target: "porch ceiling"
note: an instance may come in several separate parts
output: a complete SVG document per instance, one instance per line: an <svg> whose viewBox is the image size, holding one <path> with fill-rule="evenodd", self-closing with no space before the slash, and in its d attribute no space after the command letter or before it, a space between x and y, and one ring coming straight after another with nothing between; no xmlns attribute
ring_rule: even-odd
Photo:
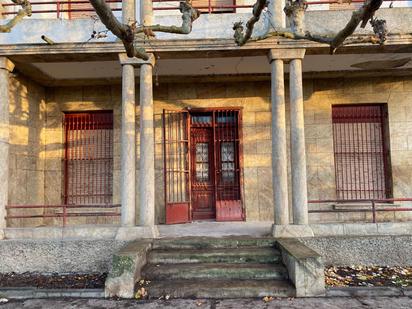
<svg viewBox="0 0 412 309"><path fill-rule="evenodd" d="M344 73L363 75L381 73L393 75L402 73L406 75L412 74L412 53L383 53L381 54L349 54L327 55L307 55L303 62L303 71L305 75L314 76L332 77ZM268 76L271 70L266 56L253 56L251 57L232 57L177 59L159 59L154 73L161 77L179 78L183 76L204 77L255 75ZM76 62L35 62L30 64L24 63L17 63L17 68L23 73L45 85L59 85L67 83L72 84L77 81L85 82L98 80L108 82L121 79L121 66L117 60L110 61ZM135 70L137 76L140 70ZM288 65L285 70L288 71Z"/></svg>

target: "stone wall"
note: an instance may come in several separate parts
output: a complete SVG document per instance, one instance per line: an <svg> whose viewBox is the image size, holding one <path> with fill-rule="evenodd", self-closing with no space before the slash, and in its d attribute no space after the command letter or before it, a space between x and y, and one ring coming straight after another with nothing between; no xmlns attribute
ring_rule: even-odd
<svg viewBox="0 0 412 309"><path fill-rule="evenodd" d="M336 199L332 125L331 116L332 104L386 103L388 107L390 140L390 153L392 165L393 192L394 198L412 197L412 176L411 172L412 156L412 142L410 136L412 132L411 120L407 118L412 108L412 77L383 77L382 78L332 79L305 80L305 128L307 159L307 171L309 199ZM346 221L363 220L371 220L371 215L363 213L349 213L339 215L325 214L320 215L310 214L311 221L316 222L340 220ZM411 214L407 212L387 213L378 213L378 221L401 220L411 218ZM308 208L317 208L315 204ZM394 204L400 206L400 202Z"/></svg>
<svg viewBox="0 0 412 309"><path fill-rule="evenodd" d="M97 239L91 240L74 239L70 240L36 240L0 240L0 273L6 273L10 272L23 273L28 271L65 273L72 272L84 273L89 272L107 272L113 254L128 243L123 241ZM412 257L410 253L412 249L412 236L354 236L352 237L326 237L304 238L300 239L303 243L320 254L323 258L325 265L348 266L355 265L412 266Z"/></svg>
<svg viewBox="0 0 412 309"><path fill-rule="evenodd" d="M9 110L10 114L9 118L10 124L9 183L9 194L8 203L21 205L28 204L44 204L44 177L45 159L44 144L45 136L44 128L46 119L45 114L45 93L44 88L33 82L17 74L13 74L10 80L10 105ZM35 226L43 224L42 219L11 219L8 223L9 226ZM12 210L7 213L12 215L29 214L37 215L42 214L42 210L33 210L29 211L21 210Z"/></svg>
<svg viewBox="0 0 412 309"><path fill-rule="evenodd" d="M108 272L113 254L115 253L127 243L123 241L93 239L95 240L82 240L78 239L68 240L40 240L4 240L0 241L0 256L2 263L0 263L0 273L8 273L13 272L18 273L31 272L54 273L101 273Z"/></svg>
<svg viewBox="0 0 412 309"><path fill-rule="evenodd" d="M46 110L47 118L45 132L45 153L46 157L45 168L45 190L44 195L45 203L51 205L62 204L62 193L63 169L62 160L64 157L64 136L62 119L63 120L64 112L103 110L113 110L114 123L113 154L113 204L120 204L120 143L121 91L120 85L114 86L95 86L46 88ZM77 218L70 219L69 223L84 223L89 224L118 222L118 218L106 217L98 220L94 217L81 219ZM55 224L59 225L60 221L55 221L48 224Z"/></svg>
<svg viewBox="0 0 412 309"><path fill-rule="evenodd" d="M300 240L306 245L320 254L323 258L325 265L343 266L362 265L397 266L412 266L412 257L410 253L412 249L412 240L411 236L403 236L372 236L332 237L301 238Z"/></svg>

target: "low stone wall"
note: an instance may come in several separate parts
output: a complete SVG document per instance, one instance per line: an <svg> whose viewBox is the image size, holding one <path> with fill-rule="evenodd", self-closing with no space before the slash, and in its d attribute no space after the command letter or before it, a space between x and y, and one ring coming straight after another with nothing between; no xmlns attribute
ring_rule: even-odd
<svg viewBox="0 0 412 309"><path fill-rule="evenodd" d="M312 249L318 252L323 258L325 265L347 266L356 265L379 265L398 266L396 265L408 266L412 265L412 236L358 236L354 237L325 237L301 238L302 242Z"/></svg>
<svg viewBox="0 0 412 309"><path fill-rule="evenodd" d="M61 273L76 272L80 273L93 272L99 273L108 271L113 254L127 243L123 241L109 240L2 240L0 243L0 273L6 273L13 272L17 273L30 272L54 272Z"/></svg>
<svg viewBox="0 0 412 309"><path fill-rule="evenodd" d="M0 273L14 272L18 273L29 272L55 272L59 273L76 272L107 272L113 255L128 243L127 242L111 239L100 239L82 240L78 239L54 240L39 239L35 240L14 240L0 240ZM345 237L324 237L304 238L300 239L303 243L320 254L323 258L325 265L347 266L360 264L365 265L385 265L392 266L399 265L408 266L412 265L412 236L347 236Z"/></svg>

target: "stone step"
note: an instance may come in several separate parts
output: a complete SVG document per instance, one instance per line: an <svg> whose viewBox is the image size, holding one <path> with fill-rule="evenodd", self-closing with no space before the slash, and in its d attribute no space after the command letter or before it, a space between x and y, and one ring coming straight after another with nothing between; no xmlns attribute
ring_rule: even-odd
<svg viewBox="0 0 412 309"><path fill-rule="evenodd" d="M276 243L275 239L271 238L260 238L238 237L222 238L200 237L189 237L185 238L181 238L167 239L168 238L158 239L154 240L153 245L153 249L196 249L219 248L235 248L258 247L274 247Z"/></svg>
<svg viewBox="0 0 412 309"><path fill-rule="evenodd" d="M252 298L268 296L279 297L294 297L296 293L294 287L288 281L270 280L211 280L177 280L169 281L162 281L150 282L145 288L147 289L149 298L157 298L167 296L174 298L241 298L245 297Z"/></svg>
<svg viewBox="0 0 412 309"><path fill-rule="evenodd" d="M164 264L168 263L172 264L189 263L271 263L275 264L281 262L280 252L274 248L255 248L251 248L221 249L167 249L169 250L161 249L152 250L149 254L147 262L154 264Z"/></svg>
<svg viewBox="0 0 412 309"><path fill-rule="evenodd" d="M193 279L222 279L233 280L281 280L287 278L287 271L284 266L277 264L251 264L205 263L200 264L147 264L142 271L142 278L152 281L153 280L170 280Z"/></svg>

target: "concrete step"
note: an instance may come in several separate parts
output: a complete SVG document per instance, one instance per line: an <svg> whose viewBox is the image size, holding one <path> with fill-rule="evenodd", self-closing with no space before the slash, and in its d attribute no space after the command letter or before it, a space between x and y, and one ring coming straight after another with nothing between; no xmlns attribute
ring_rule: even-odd
<svg viewBox="0 0 412 309"><path fill-rule="evenodd" d="M181 249L177 250L169 249L168 250L162 249L153 250L149 253L148 262L154 264L164 264L168 263L172 264L187 263L273 263L273 264L281 262L280 252L274 248L270 248L260 247L262 248L250 247L252 248L220 249Z"/></svg>
<svg viewBox="0 0 412 309"><path fill-rule="evenodd" d="M193 279L205 279L209 278L213 279L242 280L281 280L287 278L287 271L284 266L277 264L250 264L206 263L200 264L147 264L142 271L142 278L152 281L153 280L170 280Z"/></svg>
<svg viewBox="0 0 412 309"><path fill-rule="evenodd" d="M275 247L276 241L272 238L262 238L240 237L221 238L201 237L189 237L187 238L182 238L166 239L168 238L158 239L154 240L153 245L153 249L196 249L219 248L236 248L259 247Z"/></svg>
<svg viewBox="0 0 412 309"><path fill-rule="evenodd" d="M268 296L279 297L295 297L295 288L288 281L268 280L236 280L232 281L222 280L181 280L167 281L162 281L150 282L145 288L147 289L149 298L157 298L168 295L172 298L241 298L246 297L251 298Z"/></svg>

